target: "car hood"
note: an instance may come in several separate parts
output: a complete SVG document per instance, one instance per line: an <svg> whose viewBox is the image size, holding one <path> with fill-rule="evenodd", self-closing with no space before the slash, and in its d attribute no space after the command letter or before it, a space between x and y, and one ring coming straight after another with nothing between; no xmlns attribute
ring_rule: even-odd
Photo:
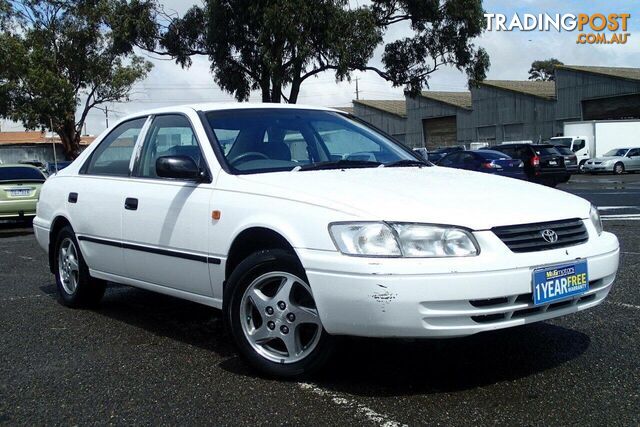
<svg viewBox="0 0 640 427"><path fill-rule="evenodd" d="M590 202L565 192L515 179L474 172L439 167L407 168L377 168L284 172L231 176L218 182L220 188L287 199L320 206L353 215L362 220L377 220L447 224L462 226L477 230L488 229L494 226L529 223L571 218L588 218Z"/></svg>

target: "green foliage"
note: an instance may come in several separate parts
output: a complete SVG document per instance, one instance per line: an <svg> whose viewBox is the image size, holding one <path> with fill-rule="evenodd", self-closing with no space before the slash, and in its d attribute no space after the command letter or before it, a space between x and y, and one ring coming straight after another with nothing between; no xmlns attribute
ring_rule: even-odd
<svg viewBox="0 0 640 427"><path fill-rule="evenodd" d="M0 23L4 20L6 30L0 34L0 57L4 58L0 71L0 117L22 122L27 129L46 129L54 131L60 136L68 155L75 156L79 151L80 135L88 112L94 107L103 103L127 100L133 84L146 76L152 65L139 57L130 54L131 49L113 42L119 38L110 29L107 19L118 4L107 0L24 0L6 2L7 8L0 7Z"/></svg>
<svg viewBox="0 0 640 427"><path fill-rule="evenodd" d="M564 63L554 58L552 58L545 60L537 60L533 62L529 71L529 80L544 81L555 81L555 70L556 66L560 65L564 65Z"/></svg>
<svg viewBox="0 0 640 427"><path fill-rule="evenodd" d="M155 0L148 0L146 13L126 13L140 18L134 28L144 28L148 30L137 39L137 44L148 49L156 41L155 53L171 56L183 67L190 67L192 55L205 55L209 57L212 73L217 84L240 100L246 100L252 90L260 90L265 102L296 102L302 82L321 72L331 70L338 81L349 79L354 70L373 71L396 86L405 86L413 94L428 84L429 76L442 66L453 66L467 73L470 81L484 79L489 65L488 53L472 44L472 39L482 33L485 24L481 0L372 0L370 6L355 6L346 0L205 0L202 6L194 6L181 18L167 16L157 4L149 6ZM369 65L375 50L383 43L382 35L394 25L407 22L412 31L412 36L390 42L385 46L382 59L384 68ZM149 22L156 22L156 31L150 30ZM285 87L290 87L288 97L282 92ZM135 36L139 31L135 29L129 32Z"/></svg>

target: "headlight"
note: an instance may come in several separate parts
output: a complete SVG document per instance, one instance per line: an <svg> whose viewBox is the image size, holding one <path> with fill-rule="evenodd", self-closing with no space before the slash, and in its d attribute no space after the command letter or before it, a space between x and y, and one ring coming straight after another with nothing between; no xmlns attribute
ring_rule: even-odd
<svg viewBox="0 0 640 427"><path fill-rule="evenodd" d="M598 235L601 235L603 228L601 218L598 209L593 205L591 205L590 214L589 213L590 219L596 230L597 231Z"/></svg>
<svg viewBox="0 0 640 427"><path fill-rule="evenodd" d="M344 254L350 255L396 257L448 257L473 256L479 254L479 248L472 234L466 230L454 227L446 226L403 223L362 222L360 223L336 223L329 226L330 233L338 249Z"/></svg>

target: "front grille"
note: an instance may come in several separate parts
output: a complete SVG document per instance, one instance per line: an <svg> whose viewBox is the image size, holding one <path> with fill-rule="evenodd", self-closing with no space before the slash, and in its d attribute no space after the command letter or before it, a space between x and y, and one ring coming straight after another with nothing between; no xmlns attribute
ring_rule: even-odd
<svg viewBox="0 0 640 427"><path fill-rule="evenodd" d="M507 246L511 251L519 253L540 251L577 245L588 241L588 234L585 226L582 220L575 218L573 219L518 225L495 227L491 229ZM544 230L553 230L557 235L557 240L554 242L550 242L544 239L542 233Z"/></svg>
<svg viewBox="0 0 640 427"><path fill-rule="evenodd" d="M514 296L481 300L470 300L469 303L474 307L480 308L488 312L485 314L480 314L472 315L471 318L475 323L493 323L512 319L523 318L542 313L548 312L575 305L579 306L594 301L597 293L610 285L610 282L606 282L602 279L590 281L588 294L570 298L560 301L538 306L533 305L533 297L532 293L521 294Z"/></svg>

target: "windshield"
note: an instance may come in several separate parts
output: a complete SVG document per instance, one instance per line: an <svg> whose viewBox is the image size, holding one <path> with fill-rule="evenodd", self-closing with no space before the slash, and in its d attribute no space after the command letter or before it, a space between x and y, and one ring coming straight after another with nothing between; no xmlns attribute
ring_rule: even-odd
<svg viewBox="0 0 640 427"><path fill-rule="evenodd" d="M568 148L571 148L571 145L573 138L554 138L549 142L555 145L560 146Z"/></svg>
<svg viewBox="0 0 640 427"><path fill-rule="evenodd" d="M621 157L625 156L628 150L629 149L614 149L607 152L602 156L607 157Z"/></svg>
<svg viewBox="0 0 640 427"><path fill-rule="evenodd" d="M420 161L418 156L380 132L358 121L334 112L296 109L239 109L222 111L210 111L205 115L218 141L229 166L238 173L254 173L292 170L298 168L303 171L318 168L374 167L382 164L389 165L403 161ZM412 162L404 162L399 164L410 166Z"/></svg>
<svg viewBox="0 0 640 427"><path fill-rule="evenodd" d="M37 169L31 167L17 166L8 166L4 167L0 167L0 182L5 181L29 181L44 182L46 177Z"/></svg>

